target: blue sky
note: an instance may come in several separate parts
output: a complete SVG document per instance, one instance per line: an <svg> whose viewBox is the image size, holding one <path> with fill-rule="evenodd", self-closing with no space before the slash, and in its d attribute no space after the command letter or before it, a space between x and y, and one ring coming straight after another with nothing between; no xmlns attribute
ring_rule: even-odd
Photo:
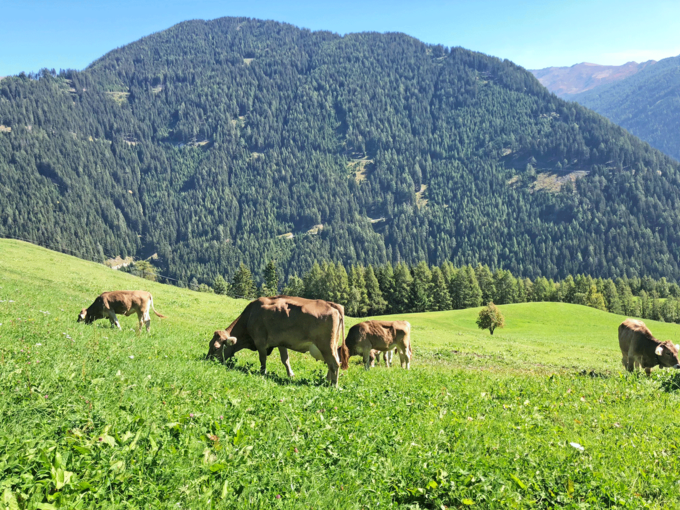
<svg viewBox="0 0 680 510"><path fill-rule="evenodd" d="M331 1L307 0L294 2L282 0L118 0L114 2L99 0L0 0L0 76L44 68L83 68L108 51L187 19L211 19L224 16L245 16L289 22L298 26L342 33L365 31L396 31L406 33L426 42L464 47L511 60L527 68L570 65L584 61L602 64L621 64L631 60L640 61L663 58L680 54L680 1L580 0L536 0L514 1L488 0L466 1L337 0Z"/></svg>

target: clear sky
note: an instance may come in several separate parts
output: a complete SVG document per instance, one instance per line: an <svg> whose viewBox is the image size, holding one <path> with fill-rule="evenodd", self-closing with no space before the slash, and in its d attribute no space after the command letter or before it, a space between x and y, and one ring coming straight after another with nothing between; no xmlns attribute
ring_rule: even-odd
<svg viewBox="0 0 680 510"><path fill-rule="evenodd" d="M297 1L275 0L54 0L0 0L0 76L48 68L83 68L108 51L188 19L211 19L224 16L244 16L288 22L306 28L328 30L342 34L363 31L395 31L407 33L425 42L464 47L511 60L529 69L553 66L566 66L581 62L618 65L630 61L656 60L680 54L680 0L467 0L410 0L307 0Z"/></svg>

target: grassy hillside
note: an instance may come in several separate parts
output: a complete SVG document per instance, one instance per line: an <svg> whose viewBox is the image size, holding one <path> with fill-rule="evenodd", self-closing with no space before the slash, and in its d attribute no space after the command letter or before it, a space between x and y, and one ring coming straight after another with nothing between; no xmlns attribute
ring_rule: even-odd
<svg viewBox="0 0 680 510"><path fill-rule="evenodd" d="M410 315L416 356L411 371L380 368L365 372L356 361L340 379L340 391L321 384L326 370L308 356L294 355L292 363L298 377L290 383L275 353L270 359L271 376L260 377L255 355L242 353L234 370L203 360L210 332L231 322L246 302L151 283L110 269L23 243L3 240L0 244L0 499L8 508L378 508L505 507L672 508L677 504L678 403L673 374L667 370L648 378L621 373L615 329L622 318L579 306L548 303L503 306L508 325L492 337L474 328L475 310ZM122 318L123 332L114 331L101 321L90 327L75 322L77 312L99 293L112 288L144 288L153 292L156 307L168 320L152 319L151 335L136 335L133 318ZM679 326L649 323L656 336L679 340ZM568 443L582 444L583 452Z"/></svg>

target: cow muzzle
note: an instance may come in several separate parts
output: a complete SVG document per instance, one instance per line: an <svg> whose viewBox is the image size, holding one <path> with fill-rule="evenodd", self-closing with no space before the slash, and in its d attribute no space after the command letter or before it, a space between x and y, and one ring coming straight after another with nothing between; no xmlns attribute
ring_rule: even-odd
<svg viewBox="0 0 680 510"><path fill-rule="evenodd" d="M671 367L675 369L680 369L680 364L677 364L673 366Z"/></svg>
<svg viewBox="0 0 680 510"><path fill-rule="evenodd" d="M229 338L228 336L225 342L227 344L225 345L232 346L236 345L237 342L237 338L235 337L229 336Z"/></svg>

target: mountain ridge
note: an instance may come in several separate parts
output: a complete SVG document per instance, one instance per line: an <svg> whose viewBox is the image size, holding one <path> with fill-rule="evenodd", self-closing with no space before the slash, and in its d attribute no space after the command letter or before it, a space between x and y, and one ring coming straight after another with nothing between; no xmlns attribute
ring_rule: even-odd
<svg viewBox="0 0 680 510"><path fill-rule="evenodd" d="M656 63L653 59L642 63L632 61L618 66L597 64L584 62L570 66L560 67L551 67L530 71L546 88L560 97L566 99L571 99L577 94L592 90L604 85L627 78Z"/></svg>
<svg viewBox="0 0 680 510"><path fill-rule="evenodd" d="M587 273L596 276L642 275L680 277L678 255L679 165L586 108L555 98L531 74L513 63L464 49L424 44L406 35L366 33L344 35L299 29L287 24L241 18L184 22L107 53L83 71L7 78L0 83L0 123L12 129L0 134L0 185L8 192L0 198L0 235L22 237L53 246L79 247L88 259L157 253L162 272L186 283L193 277L209 282L216 274L229 275L242 261L257 271L274 258L287 275L305 272L316 260L335 260L344 264L451 260L456 265L481 262L528 277Z"/></svg>
<svg viewBox="0 0 680 510"><path fill-rule="evenodd" d="M680 161L680 140L677 134L680 130L680 56L661 60L656 64L624 79L572 96L572 99L603 115L663 152Z"/></svg>

